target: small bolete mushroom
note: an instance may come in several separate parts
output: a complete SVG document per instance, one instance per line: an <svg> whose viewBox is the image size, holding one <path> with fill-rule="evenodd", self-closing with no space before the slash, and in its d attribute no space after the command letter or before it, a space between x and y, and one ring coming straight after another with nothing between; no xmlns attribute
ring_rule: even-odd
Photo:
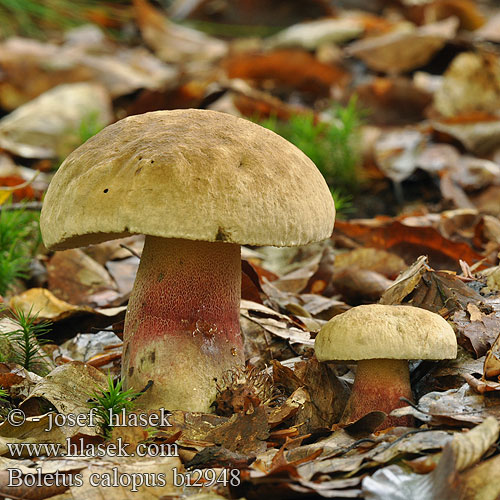
<svg viewBox="0 0 500 500"><path fill-rule="evenodd" d="M339 315L335 316L322 327L315 341L315 352L319 361L358 361L352 392L341 419L341 423L346 424L356 421L371 411L382 411L388 414L396 408L407 405L399 399L403 397L412 400L408 360L415 359L439 360L457 358L457 342L453 328L438 314L414 306L372 304L357 306ZM412 419L388 417L378 429L386 428L395 425L408 425Z"/></svg>
<svg viewBox="0 0 500 500"><path fill-rule="evenodd" d="M54 176L46 195L41 216L41 230L46 247L56 250L88 245L133 234L146 234L145 245L125 321L122 373L126 386L140 390L152 379L153 385L140 399L142 407L208 411L225 372L243 364L244 355L239 323L239 309L241 290L241 268L240 245L298 246L328 238L333 230L335 211L329 188L313 162L297 148L278 135L252 122L223 113L193 109L155 112L129 117L107 127L69 155Z"/></svg>

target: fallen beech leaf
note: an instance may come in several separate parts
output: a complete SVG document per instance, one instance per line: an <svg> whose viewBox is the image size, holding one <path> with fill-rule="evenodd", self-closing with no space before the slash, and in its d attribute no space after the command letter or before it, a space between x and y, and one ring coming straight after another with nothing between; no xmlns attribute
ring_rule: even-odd
<svg viewBox="0 0 500 500"><path fill-rule="evenodd" d="M309 396L303 387L299 387L288 397L282 405L272 410L272 411L268 417L268 422L271 429L279 425L295 416L301 407L307 401Z"/></svg>
<svg viewBox="0 0 500 500"><path fill-rule="evenodd" d="M483 52L476 53L470 52L465 52L456 56L444 74L444 79L441 87L435 92L434 105L441 114L448 117L464 113L478 111L490 112L490 110L497 109L500 105L500 64L496 55Z"/></svg>
<svg viewBox="0 0 500 500"><path fill-rule="evenodd" d="M422 429L422 432L409 433L396 440L395 442L391 443L383 450L378 454L373 457L373 460L380 463L388 463L398 458L408 455L412 455L418 453L428 452L432 450L440 450L453 439L453 434L448 431L442 430L436 430Z"/></svg>
<svg viewBox="0 0 500 500"><path fill-rule="evenodd" d="M497 439L499 424L493 417L488 417L484 422L465 434L456 434L451 442L446 445L438 465L428 476L405 472L401 467L395 465L376 471L374 475L363 480L363 492L366 498L381 500L403 500L408 497L417 500L454 500L462 497L463 486L458 472L474 464Z"/></svg>
<svg viewBox="0 0 500 500"><path fill-rule="evenodd" d="M103 126L111 123L112 115L110 99L106 90L99 85L88 83L77 83L57 86L20 107L0 120L0 146L12 153L27 158L54 158L58 156L63 157L79 145L79 139L73 135L79 131L82 121L94 114L96 122Z"/></svg>
<svg viewBox="0 0 500 500"><path fill-rule="evenodd" d="M490 348L494 343L500 330L500 313L496 311L489 314L482 314L480 320L474 321L469 320L465 311L456 311L452 318L454 324L459 334L458 338L458 342L477 357L483 356Z"/></svg>
<svg viewBox="0 0 500 500"><path fill-rule="evenodd" d="M473 303L480 304L484 298L453 274L442 271L426 271L422 276L415 288L409 301L410 304L419 307L430 310L434 312L445 311L449 313L457 310L464 309Z"/></svg>
<svg viewBox="0 0 500 500"><path fill-rule="evenodd" d="M458 18L460 22L460 28L467 30L475 30L483 25L485 20L477 3L471 0L438 0L436 1L424 2L423 9L423 16L426 22L444 19L454 16Z"/></svg>
<svg viewBox="0 0 500 500"><path fill-rule="evenodd" d="M474 425L482 422L489 416L495 417L497 421L500 416L500 404L494 400L489 400L482 395L477 394L471 390L467 383L459 388L441 392L434 392L428 393L421 397L418 402L418 409L425 413L419 415L417 410L417 418L428 421L431 425L440 425L445 424L450 426L461 427L465 424Z"/></svg>
<svg viewBox="0 0 500 500"><path fill-rule="evenodd" d="M12 332L19 332L21 327L19 322L15 321L6 315L0 319L0 360L9 361L14 361L19 364L25 357L24 346L17 339L13 340L9 334ZM30 362L30 370L36 374L44 375L54 368L55 364L51 357L47 355L47 352L43 350L38 339L32 339L30 346L33 351L32 362Z"/></svg>
<svg viewBox="0 0 500 500"><path fill-rule="evenodd" d="M75 306L66 302L59 300L48 290L44 288L32 288L21 294L11 297L10 302L10 307L19 307L27 314L29 311L38 312L38 320L50 320L52 324L51 338L58 341L62 342L66 340L77 333L88 331L92 328L105 328L125 319L126 306L109 308L95 309L88 306Z"/></svg>
<svg viewBox="0 0 500 500"><path fill-rule="evenodd" d="M451 118L437 119L430 121L434 130L446 134L459 141L470 151L479 155L483 155L491 153L497 146L500 136L500 121L497 116L476 112L474 113L458 115ZM490 168L494 169L496 164L483 159L484 165L490 165ZM467 156L464 161L467 163L472 160ZM471 158L478 163L482 160ZM460 167L460 163L456 167Z"/></svg>
<svg viewBox="0 0 500 500"><path fill-rule="evenodd" d="M69 65L56 66L56 60L61 61L61 52L59 47L52 43L44 43L34 40L15 37L7 40L0 44L0 61L3 71L3 76L0 80L0 103L3 109L13 110L44 93L51 88L64 83L72 83L90 79L91 75L88 69L72 64L68 60Z"/></svg>
<svg viewBox="0 0 500 500"><path fill-rule="evenodd" d="M305 19L333 16L336 12L327 0L276 0L271 4L265 0L252 0L251 2L238 0L220 5L215 9L209 0L194 0L187 2L183 0L174 0L169 10L175 19L200 19L205 21L239 25L244 21L244 25L271 26L291 25Z"/></svg>
<svg viewBox="0 0 500 500"><path fill-rule="evenodd" d="M344 267L342 268L336 268L333 274L332 281L332 285L337 292L341 294L342 298L351 304L358 304L366 302L374 302L379 300L384 292L394 283L381 274L367 269L362 269L355 267Z"/></svg>
<svg viewBox="0 0 500 500"><path fill-rule="evenodd" d="M460 492L458 486L452 481L455 476L455 471L453 467L453 462L445 461L444 462L441 457L440 464L432 473L425 475L410 473L406 471L398 465L393 465L377 470L372 476L364 478L362 484L362 491L364 498L372 500L405 500L409 498L413 500L455 500L460 497ZM435 474L439 471L439 475Z"/></svg>
<svg viewBox="0 0 500 500"><path fill-rule="evenodd" d="M249 320L254 322L261 326L266 331L278 337L286 340L292 344L303 344L309 346L313 346L314 342L311 338L310 333L294 326L290 326L291 322L290 318L262 305L242 300L240 308L241 315Z"/></svg>
<svg viewBox="0 0 500 500"><path fill-rule="evenodd" d="M333 238L338 234L344 235L367 247L381 248L400 256L408 263L413 261L421 255L426 254L432 267L460 271L459 260L465 260L470 266L482 260L483 256L476 252L466 243L450 241L439 234L437 230L432 227L410 226L405 224L405 220L375 220L377 225L363 223L363 221L336 221Z"/></svg>
<svg viewBox="0 0 500 500"><path fill-rule="evenodd" d="M206 439L223 446L231 451L247 454L253 454L266 449L266 440L269 434L269 427L267 421L265 408L261 406L248 414L239 413L234 415L226 422L216 427L206 434Z"/></svg>
<svg viewBox="0 0 500 500"><path fill-rule="evenodd" d="M106 388L107 384L105 375L94 367L78 362L70 362L56 368L51 372L36 385L28 398L24 400L20 407L29 416L35 416L45 412L48 406L54 408L60 413L66 415L71 414L76 415L90 413L90 407L87 402L91 393L97 390ZM73 426L73 436L79 432L86 435L94 436L98 434L99 428L83 425L85 426Z"/></svg>
<svg viewBox="0 0 500 500"><path fill-rule="evenodd" d="M26 313L31 310L38 313L38 319L43 320L47 319L53 321L54 323L75 315L85 313L110 318L116 322L116 318L120 316L125 311L126 307L119 307L103 309L93 309L87 306L75 306L64 301L57 299L49 290L42 288L32 288L18 295L14 296L9 300L12 307L19 307Z"/></svg>
<svg viewBox="0 0 500 500"><path fill-rule="evenodd" d="M418 167L432 174L432 173L436 174L446 169L452 169L459 163L460 155L456 148L448 144L427 144L418 157L417 160Z"/></svg>
<svg viewBox="0 0 500 500"><path fill-rule="evenodd" d="M5 177L0 177L0 206L9 199L12 194L14 201L16 201L24 199L34 199L34 191L30 186L37 176L39 172L35 172L31 180L25 181L21 178L13 176Z"/></svg>
<svg viewBox="0 0 500 500"><path fill-rule="evenodd" d="M499 435L500 427L498 420L492 416L489 416L480 424L473 429L466 433L455 435L451 444L455 456L456 466L457 470L461 471L478 462L483 455L497 440Z"/></svg>
<svg viewBox="0 0 500 500"><path fill-rule="evenodd" d="M485 379L498 378L500 374L500 333L497 338L487 353L484 363L483 372L483 376Z"/></svg>
<svg viewBox="0 0 500 500"><path fill-rule="evenodd" d="M461 499L466 500L496 500L500 495L500 482L491 479L498 477L500 469L500 454L478 464L461 475L463 490Z"/></svg>
<svg viewBox="0 0 500 500"><path fill-rule="evenodd" d="M318 362L316 358L311 358L310 360L297 363L295 366L294 373L297 378L303 381L308 397L304 404L300 407L295 420L295 426L300 429L301 434L308 433L323 428L329 428L340 419L350 394L346 384L338 378L334 370L326 364Z"/></svg>
<svg viewBox="0 0 500 500"><path fill-rule="evenodd" d="M340 253L335 256L335 266L339 268L354 266L363 269L374 271L383 275L390 279L396 278L407 266L403 260L398 256L387 251L373 248L358 248L348 252Z"/></svg>
<svg viewBox="0 0 500 500"><path fill-rule="evenodd" d="M497 43L500 43L500 14L494 12L493 15L488 17L486 23L480 28L474 32L474 36L486 40Z"/></svg>
<svg viewBox="0 0 500 500"><path fill-rule="evenodd" d="M430 269L427 263L427 257L421 255L411 266L401 273L392 285L384 292L379 301L382 304L401 304L405 298L412 292L420 281L422 276Z"/></svg>
<svg viewBox="0 0 500 500"><path fill-rule="evenodd" d="M361 22L348 17L346 18L334 18L317 20L296 24L289 27L270 38L266 39L266 44L270 49L285 47L300 47L309 50L314 50L324 43L330 43L339 44L357 37L363 33L364 29Z"/></svg>
<svg viewBox="0 0 500 500"><path fill-rule="evenodd" d="M229 78L238 78L256 82L260 87L265 85L267 90L270 84L275 88L281 89L298 90L312 95L316 97L326 97L330 95L330 87L335 86L343 88L350 82L350 76L345 69L335 65L321 63L305 50L282 49L260 54L237 55L226 59L223 66Z"/></svg>
<svg viewBox="0 0 500 500"><path fill-rule="evenodd" d="M227 52L228 48L226 42L216 39L196 30L175 24L167 19L162 13L145 0L134 0L133 4L136 12L138 26L145 41L156 53L159 58L167 62L178 63L195 60L208 61L223 57Z"/></svg>
<svg viewBox="0 0 500 500"><path fill-rule="evenodd" d="M403 129L390 132L382 133L375 145L374 152L375 161L380 170L388 177L396 182L400 182L412 175L418 165L418 159L426 144L427 137L417 130Z"/></svg>
<svg viewBox="0 0 500 500"><path fill-rule="evenodd" d="M19 365L12 363L0 363L0 387L6 389L11 397L18 399L23 399L27 397L33 388L43 378L36 374L27 370Z"/></svg>
<svg viewBox="0 0 500 500"><path fill-rule="evenodd" d="M457 18L450 18L443 21L406 31L399 31L376 37L372 37L353 43L346 49L348 54L361 59L370 69L387 73L401 73L414 69L427 63L437 51L443 47L447 40L453 37L458 26Z"/></svg>
<svg viewBox="0 0 500 500"><path fill-rule="evenodd" d="M79 248L56 252L47 264L48 280L48 289L59 298L75 305L95 305L106 306L116 300L119 296L117 287L106 269L86 254ZM101 295L105 300L100 299Z"/></svg>
<svg viewBox="0 0 500 500"><path fill-rule="evenodd" d="M474 204L480 211L498 216L500 216L500 204L497 202L500 198L500 186L491 186L487 188L481 193L471 198Z"/></svg>
<svg viewBox="0 0 500 500"><path fill-rule="evenodd" d="M360 107L370 109L370 123L381 126L386 125L401 125L412 124L425 118L425 110L432 102L432 94L425 90L419 89L411 79L400 77L375 77L356 86L353 90L358 98Z"/></svg>

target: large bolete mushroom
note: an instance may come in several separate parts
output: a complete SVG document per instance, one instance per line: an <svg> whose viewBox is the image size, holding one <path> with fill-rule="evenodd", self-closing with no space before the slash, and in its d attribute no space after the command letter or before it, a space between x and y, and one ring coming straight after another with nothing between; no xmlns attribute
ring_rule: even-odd
<svg viewBox="0 0 500 500"><path fill-rule="evenodd" d="M457 342L453 328L440 315L417 307L373 304L357 306L333 318L323 326L315 340L315 356L321 361L358 361L352 392L341 419L341 423L346 424L356 421L368 413L377 410L389 414L393 409L407 405L400 400L401 396L412 401L408 360L415 359L437 360L457 358ZM396 419L389 416L379 428L384 428L394 425L407 425L410 419L404 418Z"/></svg>
<svg viewBox="0 0 500 500"><path fill-rule="evenodd" d="M104 129L68 156L55 175L46 194L41 217L42 236L47 247L56 250L88 245L133 234L146 234L144 250L126 316L122 373L126 386L141 390L151 379L155 384L140 398L143 407L207 411L216 396L216 385L227 371L243 364L244 358L239 322L241 276L240 245L296 246L328 238L333 230L335 210L329 189L313 162L297 148L278 135L249 121L226 114L204 110L176 110L154 112L126 118Z"/></svg>

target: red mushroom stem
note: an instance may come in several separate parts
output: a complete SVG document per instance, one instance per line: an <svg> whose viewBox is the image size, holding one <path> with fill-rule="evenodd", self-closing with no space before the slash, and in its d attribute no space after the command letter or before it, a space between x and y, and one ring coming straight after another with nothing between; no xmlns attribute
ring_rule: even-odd
<svg viewBox="0 0 500 500"><path fill-rule="evenodd" d="M369 359L358 361L356 374L351 394L341 419L341 423L346 424L355 422L371 411L382 411L388 414L394 409L408 405L399 399L403 397L409 400L413 400L410 381L408 361L395 359ZM412 426L412 417L388 417L377 430L384 429L395 425L404 426Z"/></svg>
<svg viewBox="0 0 500 500"><path fill-rule="evenodd" d="M129 303L125 324L122 372L126 387L141 390L151 379L154 385L139 399L141 406L148 408L182 409L189 411L208 411L216 395L216 379L220 383L225 372L243 364L244 360L242 339L240 334L239 313L241 290L241 262L240 245L220 242L205 242L147 236L134 287Z"/></svg>

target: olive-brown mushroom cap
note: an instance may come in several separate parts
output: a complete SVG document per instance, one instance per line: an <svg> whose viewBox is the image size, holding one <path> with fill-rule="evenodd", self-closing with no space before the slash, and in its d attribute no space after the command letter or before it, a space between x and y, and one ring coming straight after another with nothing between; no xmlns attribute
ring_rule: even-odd
<svg viewBox="0 0 500 500"><path fill-rule="evenodd" d="M192 109L154 112L129 117L107 127L69 155L52 180L46 195L41 216L42 236L47 247L56 250L88 245L132 234L145 234L162 237L256 245L294 246L329 238L333 229L335 208L328 186L312 161L297 148L275 133L244 119L213 111Z"/></svg>
<svg viewBox="0 0 500 500"><path fill-rule="evenodd" d="M447 321L438 314L414 306L404 306L372 304L358 306L332 318L328 323L323 326L315 341L315 352L319 361L349 361L373 359L455 359L457 354L457 343L454 331Z"/></svg>

